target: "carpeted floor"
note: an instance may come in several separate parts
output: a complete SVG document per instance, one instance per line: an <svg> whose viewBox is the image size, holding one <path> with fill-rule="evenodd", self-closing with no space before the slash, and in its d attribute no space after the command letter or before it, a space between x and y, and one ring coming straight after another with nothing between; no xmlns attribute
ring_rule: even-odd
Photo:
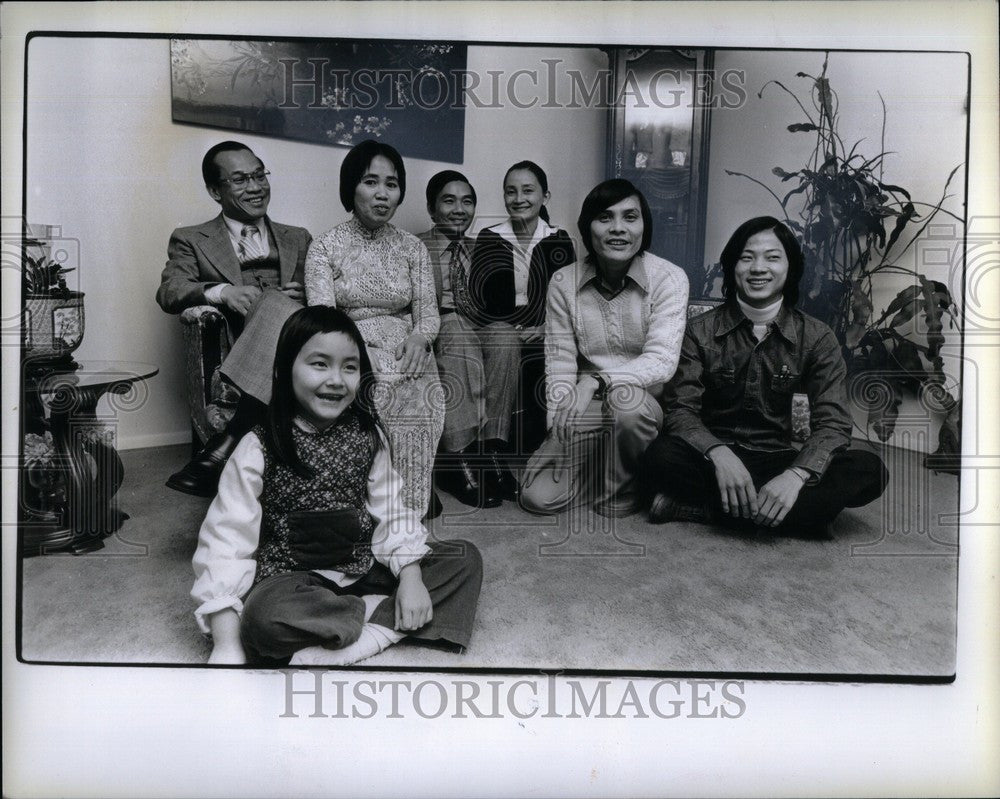
<svg viewBox="0 0 1000 799"><path fill-rule="evenodd" d="M592 515L537 518L508 503L498 510L473 511L442 492L446 512L432 524L432 535L440 539L463 537L474 541L484 555L485 577L474 636L468 652L461 656L405 644L391 648L364 665L388 667L645 672L711 672L948 678L955 670L958 478L924 471L917 455L890 449L885 453L893 480L885 498L865 508L845 511L835 522L832 541L740 537L712 527L682 523L651 526L640 515L614 522ZM87 663L204 664L210 646L193 624L190 563L199 525L209 502L164 489L163 479L186 460L188 449L182 446L123 452L126 474L119 505L132 517L101 551L84 556L51 555L23 560L21 604L21 654L25 660Z"/></svg>

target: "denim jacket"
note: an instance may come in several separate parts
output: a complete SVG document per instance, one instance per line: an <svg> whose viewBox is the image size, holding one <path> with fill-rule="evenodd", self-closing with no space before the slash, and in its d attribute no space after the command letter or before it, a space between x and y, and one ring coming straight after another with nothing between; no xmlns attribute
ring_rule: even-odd
<svg viewBox="0 0 1000 799"><path fill-rule="evenodd" d="M686 441L703 455L716 445L733 444L750 449L768 451L793 449L791 437L792 396L799 392L809 397L811 433L792 464L807 470L817 479L823 475L834 451L849 444L852 425L846 393L846 369L839 345L832 331L824 324L784 304L768 327L768 333L760 343L753 335L751 321L746 318L735 301L731 301L688 322L677 371L664 393L665 431Z"/></svg>

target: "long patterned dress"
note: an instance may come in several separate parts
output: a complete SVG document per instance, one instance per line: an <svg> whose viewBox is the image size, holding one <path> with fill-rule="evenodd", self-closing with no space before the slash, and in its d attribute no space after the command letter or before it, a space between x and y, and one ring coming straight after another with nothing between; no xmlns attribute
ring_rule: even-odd
<svg viewBox="0 0 1000 799"><path fill-rule="evenodd" d="M415 379L406 379L400 371L394 349L414 331L433 342L439 330L439 318L429 256L424 244L415 236L388 223L373 232L353 218L337 226L311 243L305 263L306 304L339 306L356 323L366 343L377 379L375 401L390 440L393 465L402 478L402 498L405 505L421 514L427 511L430 497L432 468L444 420L444 399L432 353L422 374Z"/></svg>

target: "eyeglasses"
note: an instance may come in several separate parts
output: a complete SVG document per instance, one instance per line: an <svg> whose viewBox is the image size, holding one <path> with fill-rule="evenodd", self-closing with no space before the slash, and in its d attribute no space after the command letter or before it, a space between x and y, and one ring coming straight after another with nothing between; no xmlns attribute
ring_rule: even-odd
<svg viewBox="0 0 1000 799"><path fill-rule="evenodd" d="M261 185L267 185L270 172L262 169L249 174L243 173L234 173L230 178L220 178L218 182L227 183L237 189L243 188L252 180Z"/></svg>

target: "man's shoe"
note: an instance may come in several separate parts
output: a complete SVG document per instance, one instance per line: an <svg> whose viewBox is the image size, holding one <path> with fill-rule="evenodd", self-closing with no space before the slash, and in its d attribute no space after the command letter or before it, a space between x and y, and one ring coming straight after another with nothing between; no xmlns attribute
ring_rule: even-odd
<svg viewBox="0 0 1000 799"><path fill-rule="evenodd" d="M502 455L496 452L487 454L487 459L484 469L485 482L492 487L493 492L502 499L516 502L520 494L520 484L511 472Z"/></svg>
<svg viewBox="0 0 1000 799"><path fill-rule="evenodd" d="M226 463L239 442L240 437L224 431L210 438L200 452L180 470L170 476L166 482L167 487L183 493L201 497L214 497L217 491L219 479Z"/></svg>
<svg viewBox="0 0 1000 799"><path fill-rule="evenodd" d="M482 494L480 507L487 508L499 507L502 503L504 498L504 493L495 473L488 466L484 466L481 475L480 483L482 490Z"/></svg>
<svg viewBox="0 0 1000 799"><path fill-rule="evenodd" d="M486 489L471 465L466 459L462 458L438 475L439 482L444 482L444 488L467 506L479 508L486 507L494 507L501 504L501 500Z"/></svg>
<svg viewBox="0 0 1000 799"><path fill-rule="evenodd" d="M661 524L672 521L678 521L704 523L708 521L707 513L703 507L682 504L665 493L657 493L652 500L648 514L648 522L655 524Z"/></svg>

